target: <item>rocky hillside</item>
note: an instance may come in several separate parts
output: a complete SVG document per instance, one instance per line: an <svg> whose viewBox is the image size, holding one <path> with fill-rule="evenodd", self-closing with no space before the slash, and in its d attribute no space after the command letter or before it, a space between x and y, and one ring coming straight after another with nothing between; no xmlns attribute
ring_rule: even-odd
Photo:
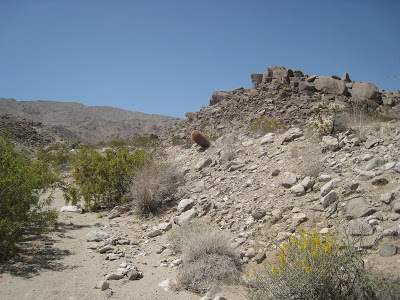
<svg viewBox="0 0 400 300"><path fill-rule="evenodd" d="M354 119L359 118L360 114L369 113L376 113L389 118L400 118L400 91L393 92L381 90L373 83L352 81L346 72L341 78L335 75L331 77L314 75L310 76L300 71L293 71L284 67L272 66L263 74L250 74L255 88L248 89L240 88L229 91L217 91L213 93L208 106L204 106L199 112L186 112L187 119L173 128L170 132L175 132L176 137L183 139L187 138L191 130L199 129L212 136L217 137L232 132L249 132L250 123L258 118L276 121L288 127L295 125L305 125L307 121L314 113L313 107L319 103L336 103L344 106L348 118ZM327 110L328 105L323 109Z"/></svg>
<svg viewBox="0 0 400 300"><path fill-rule="evenodd" d="M50 132L44 128L40 122L36 122L29 120L24 119L14 115L0 115L0 136L3 136L4 134L8 135L11 140L13 140L18 150L23 150L34 151L45 147L50 145L54 143L58 143L63 141L59 135Z"/></svg>
<svg viewBox="0 0 400 300"><path fill-rule="evenodd" d="M0 114L8 114L18 116L22 118L42 123L45 128L61 136L66 140L73 141L81 141L87 143L96 143L102 141L107 141L115 137L126 138L150 134L157 135L180 119L165 116L128 111L121 109L111 107L99 106L86 106L82 104L71 102L41 101L17 101L13 99L8 99L0 98Z"/></svg>

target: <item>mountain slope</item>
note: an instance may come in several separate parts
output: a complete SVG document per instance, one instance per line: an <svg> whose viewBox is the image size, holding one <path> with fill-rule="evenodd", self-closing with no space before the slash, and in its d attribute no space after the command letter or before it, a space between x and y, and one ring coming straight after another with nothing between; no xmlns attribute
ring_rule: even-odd
<svg viewBox="0 0 400 300"><path fill-rule="evenodd" d="M174 118L166 116L129 111L117 108L102 106L86 106L82 104L74 102L40 101L17 101L14 99L8 99L0 98L0 114L16 115L23 118L42 123L44 127L60 135L65 139L75 141L79 140L88 143L95 143L101 141L106 141L116 137L126 138L148 134L158 134L175 123L180 118Z"/></svg>

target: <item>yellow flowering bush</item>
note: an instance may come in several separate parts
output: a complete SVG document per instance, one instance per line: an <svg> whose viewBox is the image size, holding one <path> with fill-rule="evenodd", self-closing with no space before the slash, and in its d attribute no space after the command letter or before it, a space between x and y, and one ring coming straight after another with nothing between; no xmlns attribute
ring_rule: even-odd
<svg viewBox="0 0 400 300"><path fill-rule="evenodd" d="M378 280L365 270L361 255L355 251L353 247L341 241L330 232L324 235L315 232L301 231L299 236L291 236L287 242L282 244L278 264L271 267L265 266L262 272L254 272L253 276L245 276L253 279L250 284L248 298L253 300L257 299L392 299L390 298L379 298L386 293L392 293L393 288L385 288L383 282Z"/></svg>

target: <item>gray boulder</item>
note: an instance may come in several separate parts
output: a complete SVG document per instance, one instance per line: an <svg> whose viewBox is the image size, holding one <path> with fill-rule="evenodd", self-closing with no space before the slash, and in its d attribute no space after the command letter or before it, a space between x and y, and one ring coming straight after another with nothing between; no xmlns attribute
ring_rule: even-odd
<svg viewBox="0 0 400 300"><path fill-rule="evenodd" d="M109 238L110 236L106 232L94 230L95 231L91 231L86 235L86 239L88 242L92 242L94 241L98 242Z"/></svg>
<svg viewBox="0 0 400 300"><path fill-rule="evenodd" d="M284 133L284 137L282 143L289 142L293 141L293 140L302 136L303 136L303 131L301 128L295 127L290 129Z"/></svg>
<svg viewBox="0 0 400 300"><path fill-rule="evenodd" d="M353 219L368 216L376 212L376 209L372 207L366 198L362 197L357 197L357 198L350 200L345 206L345 214L347 219Z"/></svg>
<svg viewBox="0 0 400 300"><path fill-rule="evenodd" d="M210 106L214 105L225 100L228 100L230 98L230 94L228 92L224 91L217 91L213 93L211 98L210 101Z"/></svg>
<svg viewBox="0 0 400 300"><path fill-rule="evenodd" d="M334 94L345 95L347 94L347 88L344 82L340 80L338 80L325 76L318 76L315 81L315 86L316 90Z"/></svg>
<svg viewBox="0 0 400 300"><path fill-rule="evenodd" d="M352 96L353 97L357 98L364 99L378 100L379 96L379 88L375 85L371 83L367 82L355 82L350 92Z"/></svg>

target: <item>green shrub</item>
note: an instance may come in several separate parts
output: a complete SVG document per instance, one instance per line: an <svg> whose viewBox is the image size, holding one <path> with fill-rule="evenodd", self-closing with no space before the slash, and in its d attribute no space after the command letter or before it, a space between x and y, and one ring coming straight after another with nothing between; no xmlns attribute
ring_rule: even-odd
<svg viewBox="0 0 400 300"><path fill-rule="evenodd" d="M179 270L178 283L186 289L197 292L205 292L211 287L220 282L227 283L233 283L238 282L242 270L240 260L238 256L231 247L228 236L219 230L209 228L198 221L193 221L174 228L170 233L169 238L175 250L183 253L183 264Z"/></svg>
<svg viewBox="0 0 400 300"><path fill-rule="evenodd" d="M104 207L111 208L125 201L126 195L129 190L130 183L134 175L135 171L141 167L150 163L151 159L145 150L141 149L137 149L132 152L129 151L128 147L125 146L116 148L106 149L103 154L91 148L84 148L80 149L74 158L72 164L74 170L73 176L78 188L71 187L67 189L66 200L70 200L74 205L82 197L85 204L85 208L92 210Z"/></svg>
<svg viewBox="0 0 400 300"><path fill-rule="evenodd" d="M259 134L263 135L267 133L279 131L278 130L284 129L284 124L279 121L275 119L269 119L264 117L260 117L255 119L250 123L249 129L251 133L255 134Z"/></svg>
<svg viewBox="0 0 400 300"><path fill-rule="evenodd" d="M54 183L58 181L58 176L52 172L47 164L39 161L32 162L21 154L15 151L13 146L9 140L0 136L0 240L0 260L4 260L10 257L17 249L16 244L22 239L24 232L31 231L38 233L44 232L54 226L57 218L57 212L48 208L51 201L51 197L41 197L42 193L51 187Z"/></svg>
<svg viewBox="0 0 400 300"><path fill-rule="evenodd" d="M248 299L361 299L389 299L400 290L394 286L390 287L387 283L377 279L365 270L361 255L354 250L350 245L341 242L330 233L322 236L316 232L302 232L299 237L292 236L287 243L282 245L278 264L271 267L265 266L265 270L255 273L248 295ZM253 277L247 273L246 277Z"/></svg>
<svg viewBox="0 0 400 300"><path fill-rule="evenodd" d="M175 195L178 190L178 186L183 180L183 176L177 172L176 168L167 164L154 163L146 165L138 170L135 174L131 188L131 194L133 202L138 212L143 215L159 213L165 205L175 200Z"/></svg>
<svg viewBox="0 0 400 300"><path fill-rule="evenodd" d="M62 145L54 145L54 146L44 149L40 149L37 153L37 159L41 161L53 164L56 166L69 163L71 158L71 153L70 155L69 149Z"/></svg>

